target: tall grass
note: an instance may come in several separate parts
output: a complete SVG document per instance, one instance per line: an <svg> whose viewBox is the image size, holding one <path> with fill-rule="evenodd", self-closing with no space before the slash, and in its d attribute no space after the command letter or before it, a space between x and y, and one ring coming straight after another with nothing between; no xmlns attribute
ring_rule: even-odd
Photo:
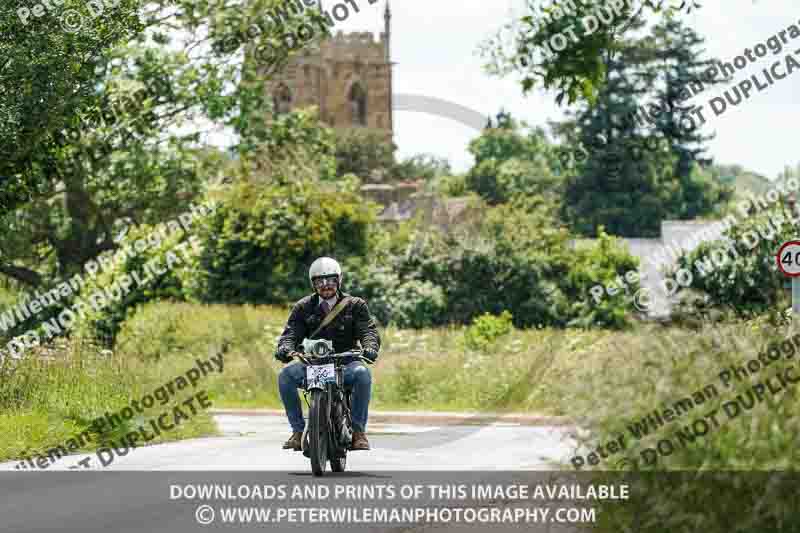
<svg viewBox="0 0 800 533"><path fill-rule="evenodd" d="M390 327L381 330L382 346L378 363L370 368L373 375L373 399L370 408L401 410L424 409L474 411L533 411L555 414L566 414L553 396L551 385L572 364L575 351L587 348L604 337L605 333L574 330L514 330L477 350L469 348L469 338L464 327L453 327L410 331ZM227 306L161 302L147 306L126 322L120 335L119 350L127 359L147 361L166 361L181 355L206 353L212 346L225 342L229 343L224 376L214 378L209 385L216 395L218 406L282 408L277 389L277 376L283 365L274 359L275 345L288 317L289 309L270 306Z"/></svg>
<svg viewBox="0 0 800 533"><path fill-rule="evenodd" d="M383 345L378 363L373 366L373 409L520 412L567 415L584 430L579 440L584 447L595 447L628 433L628 447L598 468L632 467L644 447L653 447L664 434L674 435L683 426L736 394L718 386L723 396L640 441L631 438L628 426L647 414L716 381L721 368L748 361L772 340L783 338L791 332L788 326L773 326L762 320L724 324L700 330L644 325L627 332L537 329L507 331L479 349L472 349L464 327L408 331L390 327L381 329ZM44 362L30 357L12 369L0 370L0 430L11 437L0 447L0 457L10 457L35 444L53 444L81 428L94 417L127 404L131 399L181 373L222 346L226 346L224 374L211 374L203 383L216 407L281 407L276 380L282 366L272 355L290 309L270 306L231 306L160 302L144 306L124 324L114 353L104 355L85 343L62 347L56 360ZM742 469L793 468L798 459L793 440L798 431L796 391L789 390L724 425L658 461L656 469ZM574 452L586 455L588 448Z"/></svg>
<svg viewBox="0 0 800 533"><path fill-rule="evenodd" d="M107 428L98 434L90 430L93 420L109 413L115 413L167 381L185 372L193 365L193 361L182 358L171 361L169 365L144 365L76 339L68 343L63 341L54 347L31 349L22 360L7 359L0 364L0 432L4 437L0 442L0 461L36 455L47 456L47 450L64 445L69 440L89 429L91 438L81 450L91 451L106 443L119 443L121 438L151 417L176 405L189 394L176 395L167 406L158 405L113 428ZM199 410L197 414L174 429L156 438L153 443L217 433L209 414Z"/></svg>
<svg viewBox="0 0 800 533"><path fill-rule="evenodd" d="M629 480L637 497L629 503L605 502L600 506L604 519L597 524L597 531L618 532L636 523L639 533L675 531L745 532L800 531L800 502L796 488L796 473L786 477L773 471L795 471L800 461L796 438L800 429L798 392L796 386L781 387L774 376L789 367L797 368L800 350L796 343L797 328L789 324L771 324L763 319L702 327L699 331L650 327L616 337L573 370L571 378L557 384L563 404L586 432L580 437L582 448L575 451L583 456L602 445L609 454L608 443L622 435L627 441L625 450L608 456L592 469L636 472ZM638 440L629 427L656 409L661 410L711 384L717 385L717 395ZM772 343L778 343L785 357L740 380L734 377L727 388L718 374L732 366L744 366ZM764 382L773 377L773 392L766 388L763 400L750 409L742 408L739 414L730 418L722 405L741 395L744 400L754 385ZM599 473L596 481L621 478ZM708 416L716 411L716 422Z"/></svg>
<svg viewBox="0 0 800 533"><path fill-rule="evenodd" d="M174 368L177 361L205 358L221 346L226 346L224 374L210 374L206 384L216 407L281 407L277 391L277 375L281 366L273 357L276 342L289 311L277 307L267 306L231 306L160 302L146 305L123 325L118 341L117 349L119 354L141 367L157 364L164 368Z"/></svg>
<svg viewBox="0 0 800 533"><path fill-rule="evenodd" d="M765 393L763 402L731 420L720 407L756 384L774 376L778 370L794 365L800 358L800 348L795 347L797 355L776 362L744 379L732 379L730 387L725 386L719 376L720 372L733 366L743 366L771 343L783 341L798 331L790 325L771 325L763 320L703 326L700 330L666 329L650 326L633 333L616 335L572 371L570 377L556 384L563 409L569 409L577 422L589 432L582 442L589 448L608 442L623 433L629 444L626 450L613 458L613 463L623 463L623 467L631 468L638 459L639 467L660 469L719 470L723 469L752 470L795 468L800 458L795 442L800 427L798 393L796 388L791 386L775 394ZM710 384L716 387L718 394L640 440L633 438L629 426L657 409L661 411ZM709 419L710 431L670 453L661 455L658 461L642 460L641 451L647 447L652 447L715 409L719 410L719 426ZM612 464L605 462L600 467L611 468Z"/></svg>

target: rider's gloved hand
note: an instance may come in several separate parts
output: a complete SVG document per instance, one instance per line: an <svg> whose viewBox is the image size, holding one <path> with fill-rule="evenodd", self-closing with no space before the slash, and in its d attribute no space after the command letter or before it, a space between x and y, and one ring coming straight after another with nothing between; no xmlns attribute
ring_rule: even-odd
<svg viewBox="0 0 800 533"><path fill-rule="evenodd" d="M378 356L378 352L374 350L370 349L364 349L362 352L362 356L367 359L374 363Z"/></svg>
<svg viewBox="0 0 800 533"><path fill-rule="evenodd" d="M284 363L290 363L292 360L292 355L293 351L289 349L285 348L281 348L276 351L275 356L276 359Z"/></svg>

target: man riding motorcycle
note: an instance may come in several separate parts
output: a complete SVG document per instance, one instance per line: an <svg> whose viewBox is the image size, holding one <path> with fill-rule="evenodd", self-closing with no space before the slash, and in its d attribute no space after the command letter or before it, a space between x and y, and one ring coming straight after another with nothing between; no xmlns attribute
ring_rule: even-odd
<svg viewBox="0 0 800 533"><path fill-rule="evenodd" d="M373 362L377 359L381 344L375 321L369 312L367 303L362 299L340 291L343 277L340 265L333 258L323 257L313 262L309 270L309 278L314 294L305 297L295 304L279 341L275 356L281 362L290 363L305 338L313 335L329 312L337 313L333 320L315 335L316 339L332 340L336 354L357 348L356 341L360 342L363 356ZM366 432L368 407L371 396L371 373L359 359L346 364L343 374L344 387L348 389L352 388L352 417L353 427L352 450L370 450ZM280 395L293 433L282 448L301 451L301 441L305 425L297 389L304 385L307 365L301 363L286 366L281 371L278 378Z"/></svg>

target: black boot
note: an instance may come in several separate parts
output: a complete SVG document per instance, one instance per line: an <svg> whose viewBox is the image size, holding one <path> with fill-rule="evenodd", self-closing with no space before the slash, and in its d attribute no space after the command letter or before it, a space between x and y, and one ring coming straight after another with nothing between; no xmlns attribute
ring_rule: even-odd
<svg viewBox="0 0 800 533"><path fill-rule="evenodd" d="M301 451L301 444L302 432L293 432L292 436L283 444L283 449L291 449L295 451Z"/></svg>
<svg viewBox="0 0 800 533"><path fill-rule="evenodd" d="M354 432L352 441L351 450L370 450L370 445L365 432Z"/></svg>

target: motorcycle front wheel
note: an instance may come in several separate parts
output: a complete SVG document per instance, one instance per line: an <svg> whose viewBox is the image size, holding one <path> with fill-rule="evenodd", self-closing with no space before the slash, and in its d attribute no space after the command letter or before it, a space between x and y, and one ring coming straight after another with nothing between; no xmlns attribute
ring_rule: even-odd
<svg viewBox="0 0 800 533"><path fill-rule="evenodd" d="M337 407L342 410L341 415L345 419L344 422L352 436L353 428L353 420L350 415L351 409L350 393L348 392L342 395L342 400ZM331 458L331 470L335 472L343 472L347 466L347 450L348 446L344 446L342 454L345 457Z"/></svg>
<svg viewBox="0 0 800 533"><path fill-rule="evenodd" d="M318 477L323 476L327 466L328 458L328 410L327 391L317 390L311 391L311 398L309 412L309 426L308 430L309 440L309 452L313 475Z"/></svg>
<svg viewBox="0 0 800 533"><path fill-rule="evenodd" d="M332 472L344 472L346 468L347 451L346 446L342 453L343 457L337 457L338 453L336 448L341 444L339 443L331 449L330 460L331 468ZM336 403L332 407L332 413L335 413L334 419L334 424L338 424L340 422L340 418L346 415L342 412L344 407L337 397ZM330 434L338 436L339 432L337 427L337 431Z"/></svg>

